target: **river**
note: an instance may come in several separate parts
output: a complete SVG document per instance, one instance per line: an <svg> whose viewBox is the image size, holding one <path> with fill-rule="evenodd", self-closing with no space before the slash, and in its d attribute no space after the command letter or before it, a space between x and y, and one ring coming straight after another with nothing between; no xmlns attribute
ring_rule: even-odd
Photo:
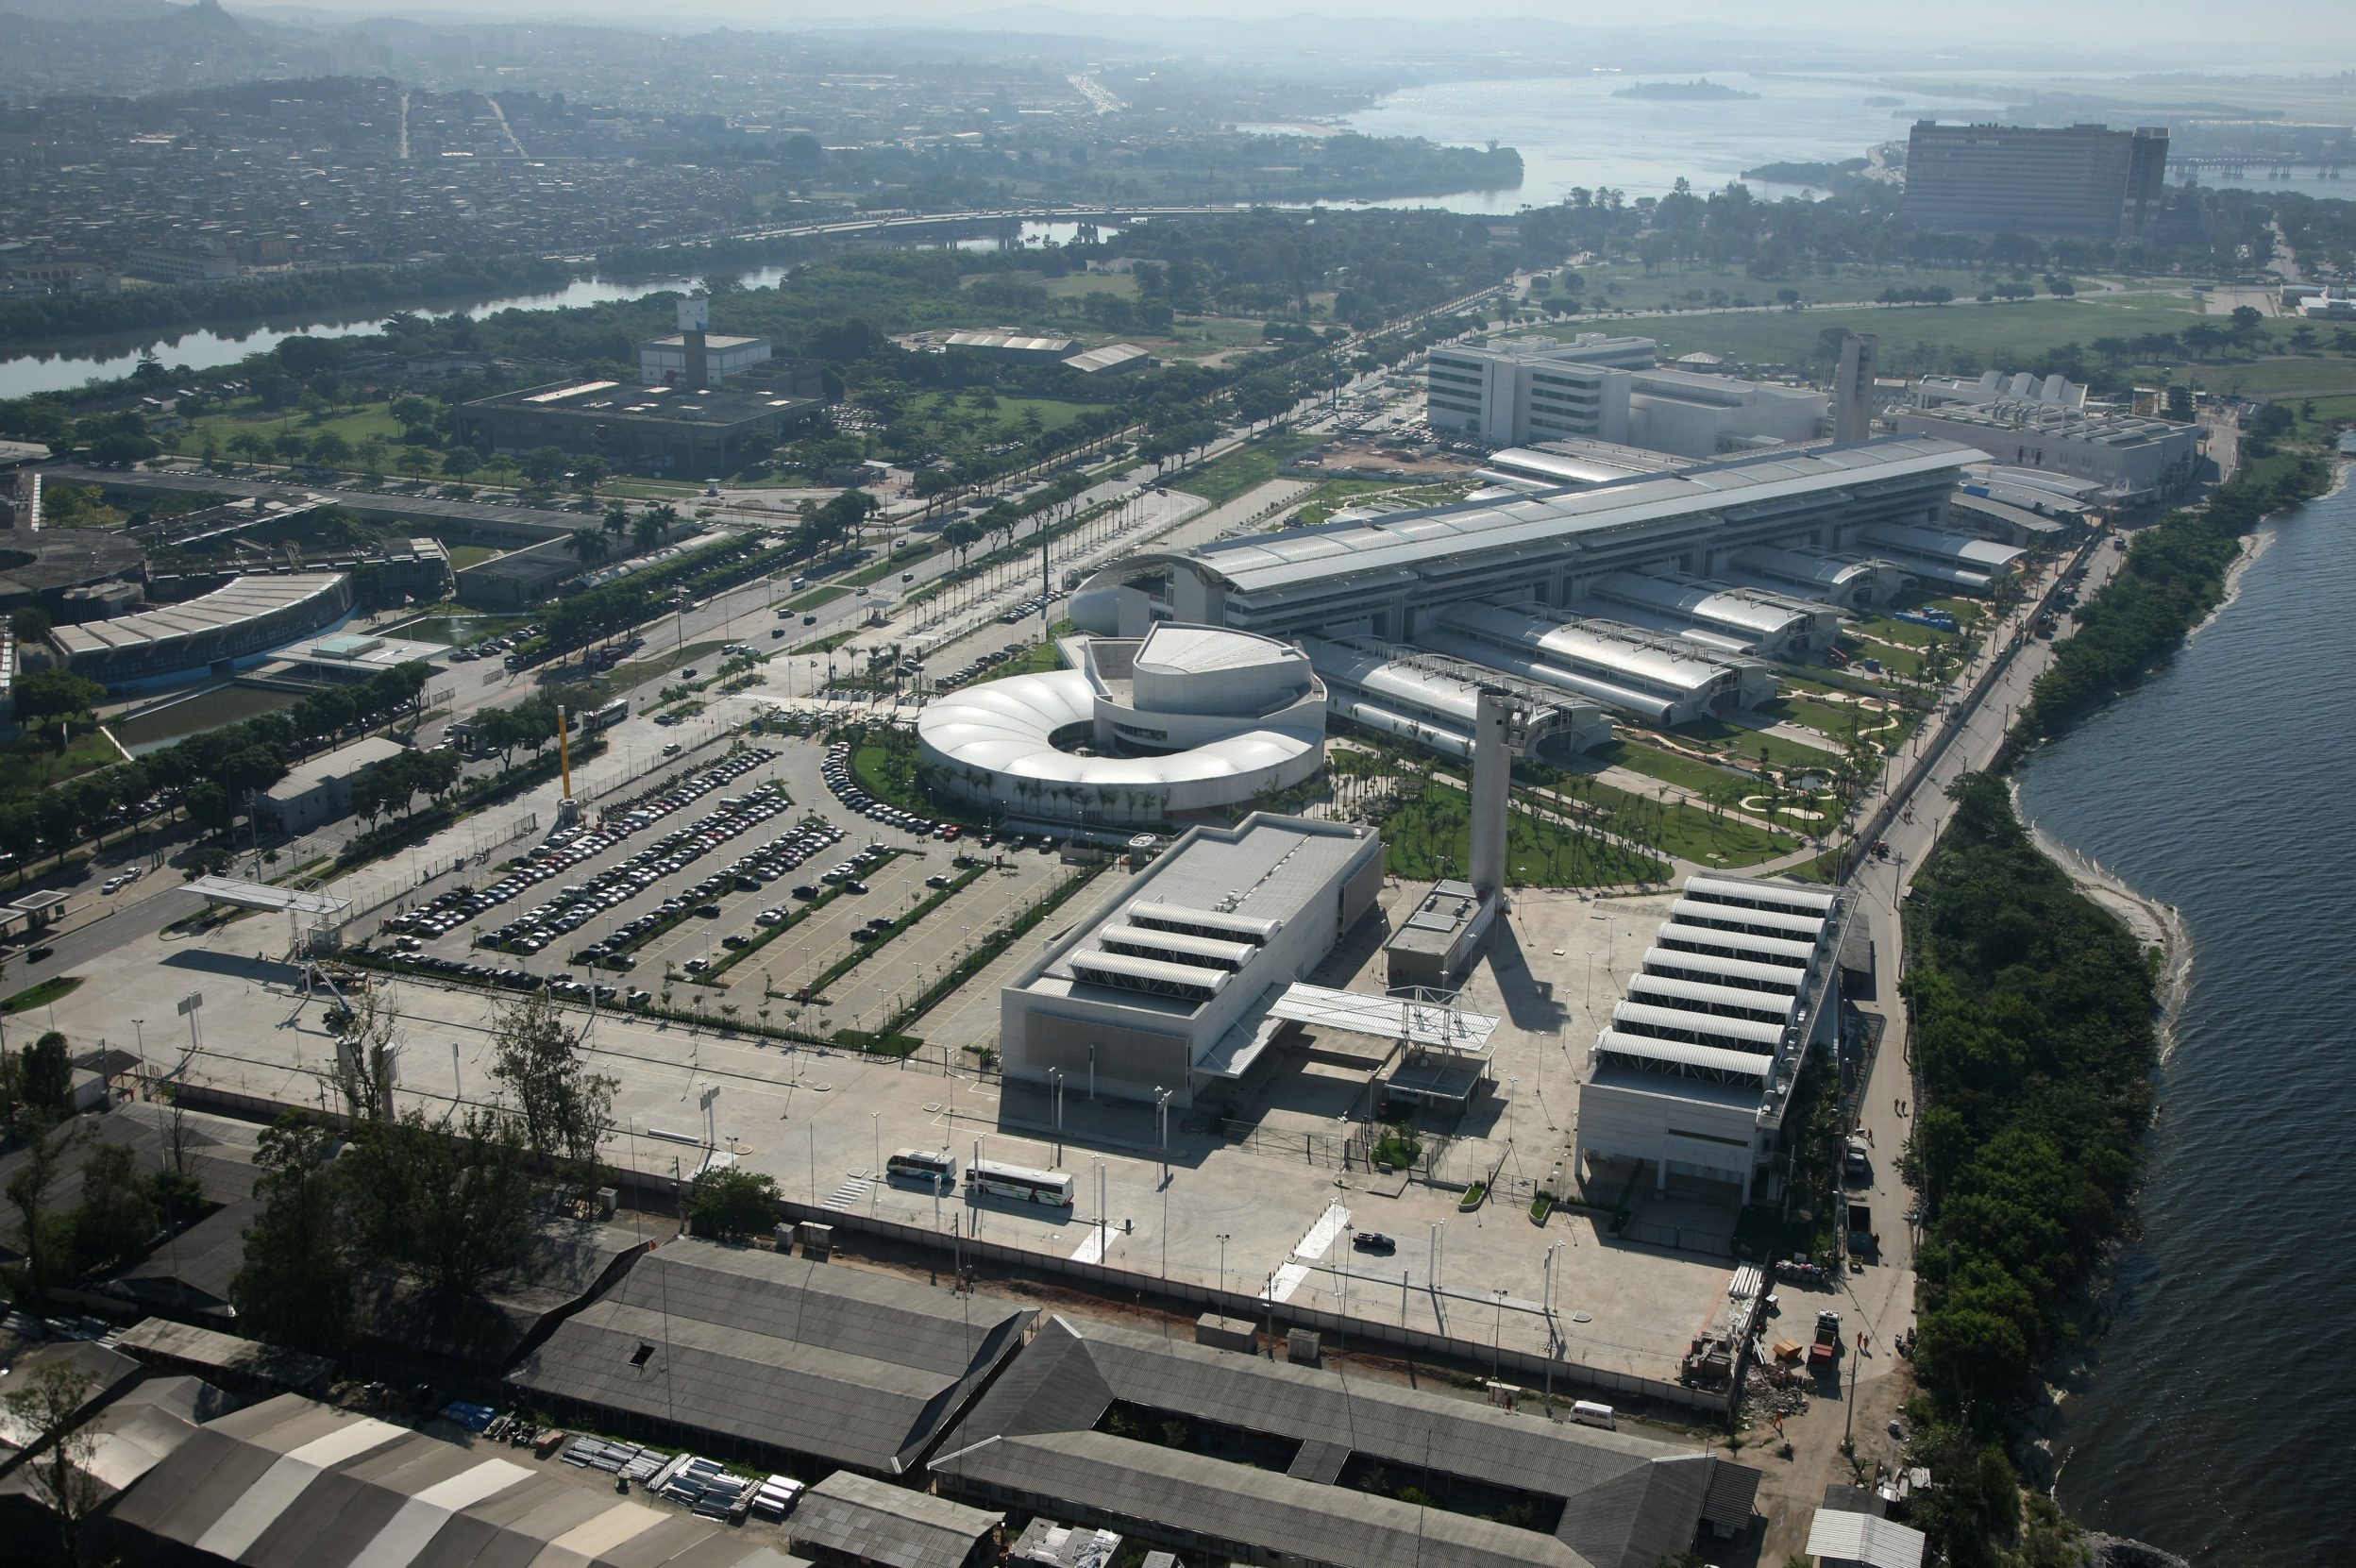
<svg viewBox="0 0 2356 1568"><path fill-rule="evenodd" d="M2162 1104L2139 1206L2141 1237L2121 1260L2121 1311L2065 1407L2060 1500L2081 1524L2146 1540L2206 1568L2305 1568L2356 1553L2356 1496L2347 1485L2356 1394L2340 1375L2356 1350L2356 1161L2348 1158L2356 1089L2348 1057L2356 973L2348 957L2348 889L2356 886L2356 835L2348 817L2356 728L2337 678L2356 665L2356 489L2347 487L2266 525L2234 597L2161 674L2036 756L2018 777L2024 812L2047 834L2182 915L2193 960L2162 1071Z"/></svg>
<svg viewBox="0 0 2356 1568"><path fill-rule="evenodd" d="M130 374L150 351L168 365L197 370L216 368L268 350L285 338L311 333L335 334L370 329L401 306L381 301L363 310L356 308L222 332L201 329L113 339L102 348L30 354L0 361L0 397L16 397L76 387L93 378L113 379ZM441 309L420 308L416 313L429 316L462 314L478 320L509 309L542 310L587 306L687 288L697 280L683 276L629 278L580 278L562 290L512 295ZM1032 223L1023 226L1025 244L1068 243L1079 232L1073 224ZM788 275L786 266L749 269L736 276L742 288L773 287ZM956 242L959 248L995 248L994 238Z"/></svg>

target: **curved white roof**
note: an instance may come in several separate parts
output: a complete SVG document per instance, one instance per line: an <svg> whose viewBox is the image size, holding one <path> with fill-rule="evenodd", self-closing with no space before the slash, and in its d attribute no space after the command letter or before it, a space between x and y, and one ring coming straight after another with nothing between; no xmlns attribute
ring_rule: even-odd
<svg viewBox="0 0 2356 1568"><path fill-rule="evenodd" d="M1322 737L1308 731L1263 728L1248 731L1173 755L1131 758L1081 756L1056 749L1052 737L1071 726L1094 725L1094 690L1084 671L1061 670L988 682L934 699L917 717L918 737L928 746L954 763L1043 784L1097 786L1163 785L1236 777L1280 766L1320 747Z"/></svg>

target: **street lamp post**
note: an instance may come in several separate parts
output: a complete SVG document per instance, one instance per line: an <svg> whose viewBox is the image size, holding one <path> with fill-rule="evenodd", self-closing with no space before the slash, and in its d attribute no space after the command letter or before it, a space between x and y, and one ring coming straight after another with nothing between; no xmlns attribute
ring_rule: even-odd
<svg viewBox="0 0 2356 1568"><path fill-rule="evenodd" d="M1216 1239L1220 1246L1220 1287L1222 1296L1225 1290L1225 1258L1227 1244L1231 1239L1230 1233L1218 1233Z"/></svg>
<svg viewBox="0 0 2356 1568"><path fill-rule="evenodd" d="M1501 1287L1491 1290L1496 1302L1496 1312L1492 1341L1492 1382L1501 1380L1502 1331L1502 1313L1507 1291Z"/></svg>

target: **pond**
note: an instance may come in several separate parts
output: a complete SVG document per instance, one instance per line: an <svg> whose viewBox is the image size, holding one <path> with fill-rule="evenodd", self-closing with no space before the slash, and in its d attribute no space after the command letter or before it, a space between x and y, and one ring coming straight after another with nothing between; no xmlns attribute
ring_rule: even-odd
<svg viewBox="0 0 2356 1568"><path fill-rule="evenodd" d="M231 683L200 691L133 717L112 722L108 727L126 750L135 756L158 750L206 731L288 707L300 699L298 693Z"/></svg>
<svg viewBox="0 0 2356 1568"><path fill-rule="evenodd" d="M383 630L382 634L414 641L458 647L501 635L526 623L526 617L511 615L443 615L424 617Z"/></svg>

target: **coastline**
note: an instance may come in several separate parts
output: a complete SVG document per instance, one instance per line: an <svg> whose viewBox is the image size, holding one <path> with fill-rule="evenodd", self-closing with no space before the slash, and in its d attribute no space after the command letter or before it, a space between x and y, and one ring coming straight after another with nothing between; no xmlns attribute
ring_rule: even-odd
<svg viewBox="0 0 2356 1568"><path fill-rule="evenodd" d="M2243 575L2277 542L2281 513L2270 515L2263 526L2243 536L2240 552L2224 576L2222 595L2208 615L2187 632L2185 640L2188 645L2218 618L2238 599ZM2356 458L2332 455L2333 479L2330 487L2313 499L2324 499L2337 494L2350 482L2351 473L2356 473Z"/></svg>
<svg viewBox="0 0 2356 1568"><path fill-rule="evenodd" d="M2153 980L2154 997L2161 1012L2157 1029L2160 1065L2164 1067L2175 1050L2174 1024L2188 986L2194 953L2190 928L2177 906L2147 896L2088 856L2059 840L2022 809L2017 781L2006 780L2016 815L2020 816L2038 850L2062 868L2079 893L2124 923L2142 948L2158 951L2161 959Z"/></svg>

